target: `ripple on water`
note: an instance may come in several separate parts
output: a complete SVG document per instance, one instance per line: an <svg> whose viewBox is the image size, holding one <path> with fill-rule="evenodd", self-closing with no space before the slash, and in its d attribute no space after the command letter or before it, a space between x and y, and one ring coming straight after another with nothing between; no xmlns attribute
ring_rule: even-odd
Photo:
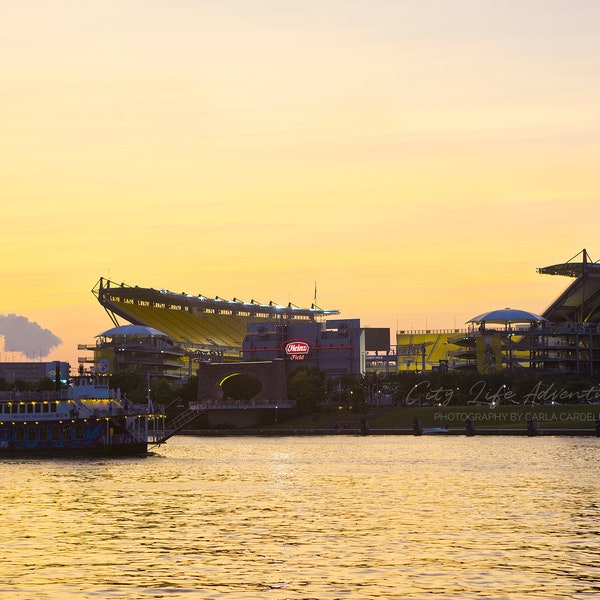
<svg viewBox="0 0 600 600"><path fill-rule="evenodd" d="M4 550L0 594L19 599L123 598L183 598L358 599L427 598L548 598L597 596L600 564L598 512L600 485L600 440L587 438L494 438L334 437L316 438L174 438L153 457L138 460L90 461L1 461L0 482L5 513L0 525L0 542Z"/></svg>

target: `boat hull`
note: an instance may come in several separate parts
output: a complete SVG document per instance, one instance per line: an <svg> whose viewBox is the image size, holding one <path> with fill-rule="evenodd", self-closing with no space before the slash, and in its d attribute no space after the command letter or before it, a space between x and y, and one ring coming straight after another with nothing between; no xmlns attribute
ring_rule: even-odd
<svg viewBox="0 0 600 600"><path fill-rule="evenodd" d="M87 456L131 456L148 454L147 436L135 436L127 427L126 417L121 416L106 418L98 418L27 421L0 421L0 457L64 457Z"/></svg>
<svg viewBox="0 0 600 600"><path fill-rule="evenodd" d="M0 459L5 458L66 458L89 457L116 457L139 456L149 455L148 444L140 444L99 446L51 448L47 449L35 448L12 448L0 449Z"/></svg>

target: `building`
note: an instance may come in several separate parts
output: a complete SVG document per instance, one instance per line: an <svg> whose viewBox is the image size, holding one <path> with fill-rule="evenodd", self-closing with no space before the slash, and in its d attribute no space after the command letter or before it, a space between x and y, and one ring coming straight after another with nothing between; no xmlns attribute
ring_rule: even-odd
<svg viewBox="0 0 600 600"><path fill-rule="evenodd" d="M18 381L23 381L29 384L35 384L44 379L48 379L56 383L56 374L59 373L61 383L66 385L69 376L70 366L67 362L32 362L8 362L0 363L0 377L10 384L13 384Z"/></svg>
<svg viewBox="0 0 600 600"><path fill-rule="evenodd" d="M366 366L365 332L360 328L360 319L327 320L323 323L319 322L306 323L298 321L290 321L286 323L279 323L272 321L267 323L249 324L243 341L241 354L244 361L285 359L288 372L299 366L316 367L323 371L329 376L337 376L345 373L354 374L364 374Z"/></svg>
<svg viewBox="0 0 600 600"><path fill-rule="evenodd" d="M96 345L90 348L95 352L93 361L98 371L116 373L122 372L133 373L138 373L144 376L159 377L170 379L181 379L186 375L185 368L191 366L191 362L187 359L185 350L179 345L171 341L165 333L152 327L139 325L125 325L112 328L98 335Z"/></svg>

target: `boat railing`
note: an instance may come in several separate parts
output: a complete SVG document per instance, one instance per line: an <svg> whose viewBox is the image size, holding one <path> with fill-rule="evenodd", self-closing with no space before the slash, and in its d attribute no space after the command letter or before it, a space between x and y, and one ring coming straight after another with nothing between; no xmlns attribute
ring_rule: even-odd
<svg viewBox="0 0 600 600"><path fill-rule="evenodd" d="M104 405L100 407L91 408L83 404L83 407L94 417L101 417L106 418L114 416L144 416L148 415L148 409L146 405L129 404L126 408L116 403L113 405Z"/></svg>
<svg viewBox="0 0 600 600"><path fill-rule="evenodd" d="M15 390L11 390L7 391L0 391L0 401L5 402L45 402L69 399L68 390L48 391L43 391L37 390L33 391L29 390L25 391Z"/></svg>

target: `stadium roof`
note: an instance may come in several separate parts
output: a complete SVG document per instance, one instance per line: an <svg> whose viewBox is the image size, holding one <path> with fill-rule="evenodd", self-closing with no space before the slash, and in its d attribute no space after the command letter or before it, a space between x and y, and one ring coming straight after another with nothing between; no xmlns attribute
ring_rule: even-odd
<svg viewBox="0 0 600 600"><path fill-rule="evenodd" d="M254 300L247 302L238 299L226 300L220 297L210 298L203 295L191 295L184 292L177 293L164 289L145 288L115 283L102 277L92 290L115 326L120 326L119 319L124 319L133 326L142 326L155 328L183 346L192 349L215 349L236 355L241 347L249 323L273 321L284 322L293 320L316 321L326 316L339 314L338 310L325 310L313 304L310 308L301 308L290 303L282 305L272 301L265 305Z"/></svg>
<svg viewBox="0 0 600 600"><path fill-rule="evenodd" d="M339 310L327 309L322 309L314 304L309 308L302 308L294 305L290 302L286 305L281 305L273 301L263 304L253 299L248 302L235 298L227 300L217 296L213 299L200 294L192 295L185 292L178 293L163 289L145 288L116 283L101 277L92 290L97 297L100 304L109 310L119 314L115 307L115 303L143 304L160 308L189 309L194 308L201 312L205 311L215 314L268 317L273 318L282 317L287 318L304 317L313 318L339 314Z"/></svg>
<svg viewBox="0 0 600 600"><path fill-rule="evenodd" d="M539 274L561 275L576 278L556 300L543 312L542 316L553 322L596 323L600 322L600 264L591 260L585 249L567 262L536 269ZM574 260L581 256L581 260Z"/></svg>
<svg viewBox="0 0 600 600"><path fill-rule="evenodd" d="M537 268L537 272L541 274L558 275L573 277L577 277L588 274L593 274L600 275L600 265L597 261L593 262L585 249L584 249L566 262L544 267ZM582 257L581 261L573 261L580 256Z"/></svg>

